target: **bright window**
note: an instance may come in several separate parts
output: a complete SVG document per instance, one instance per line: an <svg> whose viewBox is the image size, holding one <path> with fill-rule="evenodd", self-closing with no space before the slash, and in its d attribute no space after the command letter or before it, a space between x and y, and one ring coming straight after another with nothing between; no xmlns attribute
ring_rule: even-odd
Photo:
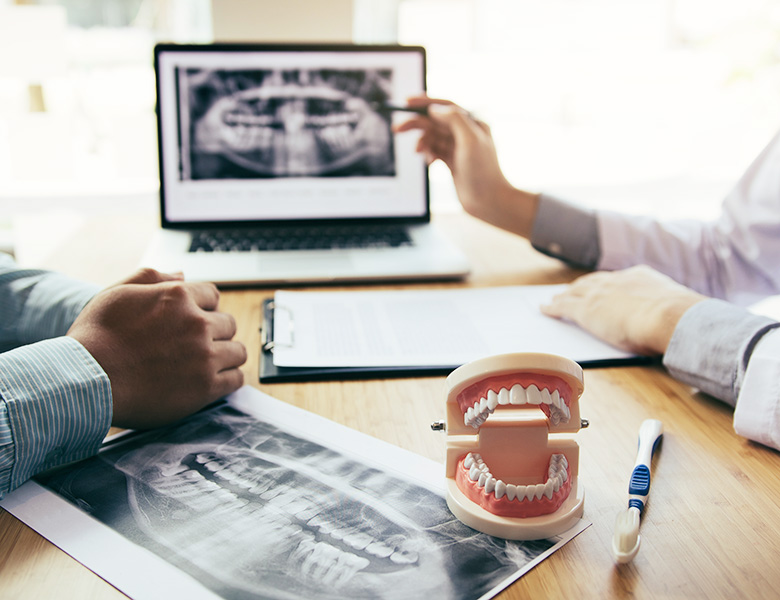
<svg viewBox="0 0 780 600"><path fill-rule="evenodd" d="M723 195L780 126L780 0L769 0L531 0L399 0L398 36L402 43L422 43L429 51L429 93L453 99L483 117L491 125L505 172L518 185L531 189L550 190L597 205L672 216L680 214L712 214ZM433 173L440 187L446 186L446 174L439 168Z"/></svg>
<svg viewBox="0 0 780 600"><path fill-rule="evenodd" d="M556 192L597 205L667 215L712 213L725 192L780 125L780 0L402 0L355 0L355 40L425 44L429 52L429 93L456 100L491 124L506 174L519 186ZM211 0L39 0L37 7L60 13L62 26L57 35L34 28L24 37L42 52L47 69L26 79L13 70L27 53L5 51L0 70L0 198L7 209L30 198L154 194L157 187L157 170L152 48L157 40L191 42L211 40ZM447 171L438 165L432 172L435 207L457 207ZM0 48L8 30L20 31L3 11L0 17ZM38 90L46 111L29 112L30 91ZM0 11L19 9L13 2L0 0ZM282 9L283 3L255 0Z"/></svg>
<svg viewBox="0 0 780 600"><path fill-rule="evenodd" d="M210 0L74 0L44 1L19 4L0 2L0 46L4 50L0 71L0 198L8 212L23 210L42 199L99 197L154 193L157 188L156 128L154 116L155 97L152 52L155 41L208 41L211 35Z"/></svg>

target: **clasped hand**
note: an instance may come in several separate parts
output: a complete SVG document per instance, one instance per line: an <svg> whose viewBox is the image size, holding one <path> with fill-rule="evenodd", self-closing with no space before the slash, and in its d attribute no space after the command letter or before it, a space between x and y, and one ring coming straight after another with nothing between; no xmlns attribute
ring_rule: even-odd
<svg viewBox="0 0 780 600"><path fill-rule="evenodd" d="M113 403L113 426L145 428L166 424L188 415L243 385L243 375L239 368L246 360L246 349L241 343L232 339L236 332L236 323L232 316L218 311L219 293L214 284L183 281L180 276L162 274L146 268L124 281L97 294L76 319L67 334L79 341L101 366L110 380Z"/></svg>

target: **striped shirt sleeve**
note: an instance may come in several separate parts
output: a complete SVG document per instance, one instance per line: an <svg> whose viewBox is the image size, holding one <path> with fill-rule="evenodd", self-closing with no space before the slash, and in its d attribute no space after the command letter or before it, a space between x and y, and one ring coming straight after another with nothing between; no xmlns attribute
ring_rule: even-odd
<svg viewBox="0 0 780 600"><path fill-rule="evenodd" d="M25 346L0 354L0 497L43 470L95 454L109 429L112 416L111 388L105 373L82 345L73 338L60 337Z"/></svg>
<svg viewBox="0 0 780 600"><path fill-rule="evenodd" d="M0 253L0 351L58 336L64 335L76 317L87 303L100 289L97 285L77 281L59 273L41 270L19 268L8 255Z"/></svg>
<svg viewBox="0 0 780 600"><path fill-rule="evenodd" d="M53 272L19 268L10 256L0 253L0 497L37 473L54 466L82 458L96 452L109 428L112 415L111 389L107 376L83 346L74 339L64 336L75 318L99 288Z"/></svg>

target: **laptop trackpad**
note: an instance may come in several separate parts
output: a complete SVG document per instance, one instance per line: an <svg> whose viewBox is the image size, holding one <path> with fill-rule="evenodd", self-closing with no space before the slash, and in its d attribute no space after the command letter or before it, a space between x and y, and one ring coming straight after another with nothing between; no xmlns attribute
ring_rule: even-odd
<svg viewBox="0 0 780 600"><path fill-rule="evenodd" d="M310 272L316 273L326 276L346 272L353 268L353 261L349 255L339 252L297 252L293 253L273 253L269 256L262 256L258 259L261 272L264 276L271 273L277 273L283 276L288 276L293 273Z"/></svg>

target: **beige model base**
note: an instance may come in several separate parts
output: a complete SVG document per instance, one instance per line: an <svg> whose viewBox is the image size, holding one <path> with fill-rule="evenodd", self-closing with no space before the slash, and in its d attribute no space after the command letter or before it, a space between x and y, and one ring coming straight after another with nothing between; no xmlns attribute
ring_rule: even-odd
<svg viewBox="0 0 780 600"><path fill-rule="evenodd" d="M498 516L487 511L467 498L460 490L454 480L447 478L447 505L456 518L468 526L483 533L499 538L515 540L528 540L545 539L563 533L572 527L583 514L584 508L584 491L575 479L572 483L572 488L568 497L561 507L553 513L541 516L524 518L515 518Z"/></svg>

